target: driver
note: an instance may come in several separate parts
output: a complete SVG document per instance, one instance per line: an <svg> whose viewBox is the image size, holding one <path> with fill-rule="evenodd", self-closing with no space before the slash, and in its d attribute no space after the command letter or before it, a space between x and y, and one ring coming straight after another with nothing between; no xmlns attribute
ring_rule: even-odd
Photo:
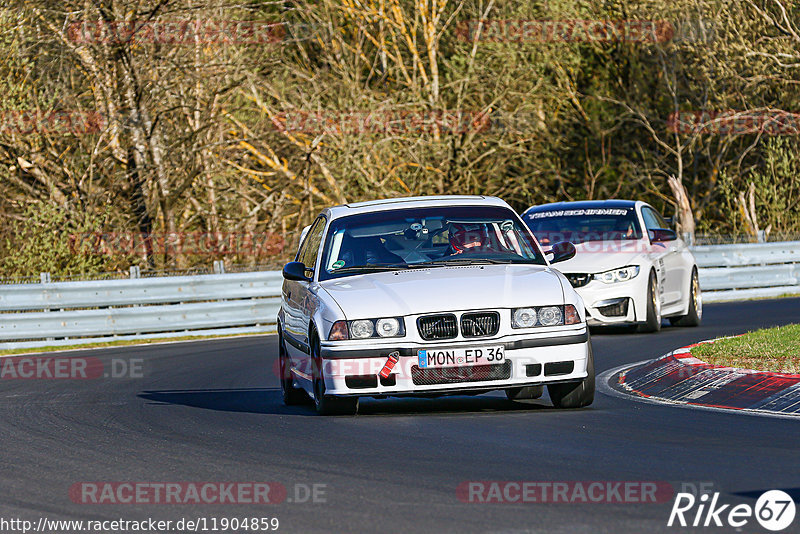
<svg viewBox="0 0 800 534"><path fill-rule="evenodd" d="M483 232L476 229L472 230L467 229L464 225L458 224L452 224L449 231L449 239L450 245L453 250L453 255L461 254L465 252L475 252L483 250L487 247L486 238Z"/></svg>
<svg viewBox="0 0 800 534"><path fill-rule="evenodd" d="M628 239L633 237L635 232L633 222L626 219L620 219L615 225L614 232L621 234L624 238Z"/></svg>

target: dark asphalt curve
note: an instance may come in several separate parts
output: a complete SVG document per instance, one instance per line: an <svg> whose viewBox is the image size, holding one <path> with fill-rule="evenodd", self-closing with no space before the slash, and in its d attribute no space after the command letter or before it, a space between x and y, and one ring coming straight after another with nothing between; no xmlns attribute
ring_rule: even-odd
<svg viewBox="0 0 800 534"><path fill-rule="evenodd" d="M276 337L268 336L75 352L69 355L101 358L109 371L113 359L135 365L141 360L142 376L85 380L0 380L0 445L2 449L0 519L147 519L278 517L281 533L364 532L642 533L687 531L666 526L673 500L658 504L609 504L563 503L489 504L460 502L455 489L466 481L666 481L678 489L682 483L711 483L723 502L755 504L755 497L766 489L784 489L800 500L800 422L654 405L598 394L592 407L572 412L552 409L546 397L527 406L511 405L499 392L470 398L365 400L357 417L317 417L309 406L283 407L275 374ZM597 372L660 355L691 342L790 322L800 323L800 298L706 306L704 324L697 328L665 328L657 334L598 332L593 335ZM290 502L270 505L224 504L79 504L69 498L72 484L95 481L136 482L279 482L287 488ZM305 488L317 484L317 502L307 502ZM762 532L754 520L746 531ZM800 516L789 530L800 531Z"/></svg>

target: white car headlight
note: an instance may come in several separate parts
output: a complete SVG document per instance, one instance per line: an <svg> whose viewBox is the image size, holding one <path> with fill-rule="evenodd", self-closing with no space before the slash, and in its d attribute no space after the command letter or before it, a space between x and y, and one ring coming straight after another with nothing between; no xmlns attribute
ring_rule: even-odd
<svg viewBox="0 0 800 534"><path fill-rule="evenodd" d="M512 323L515 328L526 328L535 326L537 321L537 313L535 308L520 308L513 311L512 318Z"/></svg>
<svg viewBox="0 0 800 534"><path fill-rule="evenodd" d="M378 336L383 337L396 337L400 330L400 325L399 321L395 318L383 318L376 321L376 329Z"/></svg>
<svg viewBox="0 0 800 534"><path fill-rule="evenodd" d="M522 308L512 309L512 328L518 328L543 327L554 326L580 324L581 320L577 310L574 305L570 304L564 305Z"/></svg>
<svg viewBox="0 0 800 534"><path fill-rule="evenodd" d="M555 326L563 323L563 315L560 308L555 306L541 307L538 312L538 316L539 324L543 326Z"/></svg>
<svg viewBox="0 0 800 534"><path fill-rule="evenodd" d="M372 337L374 330L374 325L372 321L368 320L358 320L350 322L350 334L353 339L363 339L367 338Z"/></svg>
<svg viewBox="0 0 800 534"><path fill-rule="evenodd" d="M333 341L339 341L351 339L366 339L378 337L384 338L399 337L405 336L404 320L400 317L391 317L389 318L367 319L348 321L338 321L333 324L329 334L328 340Z"/></svg>
<svg viewBox="0 0 800 534"><path fill-rule="evenodd" d="M640 266L628 266L611 270L596 274L594 274L594 279L598 280L604 283L609 284L631 280L639 274L640 270Z"/></svg>

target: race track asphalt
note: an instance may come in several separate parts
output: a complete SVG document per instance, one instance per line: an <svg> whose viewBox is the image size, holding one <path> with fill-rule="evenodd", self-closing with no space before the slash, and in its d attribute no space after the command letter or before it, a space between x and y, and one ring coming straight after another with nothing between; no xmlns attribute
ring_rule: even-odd
<svg viewBox="0 0 800 534"><path fill-rule="evenodd" d="M475 397L365 400L357 417L317 417L309 406L283 407L274 370L276 336L266 336L74 352L69 355L97 357L110 369L112 360L142 367L141 375L90 380L0 380L0 488L0 519L147 519L278 517L281 533L360 532L646 533L688 531L666 526L672 503L578 503L483 504L459 501L455 488L466 481L663 481L672 485L710 483L725 502L754 504L757 496L767 489L783 489L800 501L800 421L659 406L598 393L592 407L576 411L555 411L546 397L527 405L511 405L500 392ZM665 328L658 334L596 332L592 337L598 374L621 365L655 357L692 342L767 326L800 322L800 298L706 305L704 324L697 328ZM276 481L287 487L290 501L303 501L304 488L317 483L318 502L290 502L268 505L81 504L70 500L70 486L87 481L173 482ZM800 531L800 517L788 531ZM745 531L763 532L757 525Z"/></svg>

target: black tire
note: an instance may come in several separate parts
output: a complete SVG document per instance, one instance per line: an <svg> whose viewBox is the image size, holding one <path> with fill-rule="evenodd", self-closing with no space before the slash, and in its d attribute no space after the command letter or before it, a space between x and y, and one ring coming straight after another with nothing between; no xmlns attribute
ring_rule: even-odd
<svg viewBox="0 0 800 534"><path fill-rule="evenodd" d="M648 285L646 321L638 326L637 331L643 333L652 333L660 331L661 327L661 310L659 298L657 290L657 279L655 273L651 271Z"/></svg>
<svg viewBox="0 0 800 534"><path fill-rule="evenodd" d="M283 401L285 405L289 406L301 404L307 402L309 399L304 390L294 387L293 380L289 364L288 355L285 346L282 334L279 334L279 362L280 382Z"/></svg>
<svg viewBox="0 0 800 534"><path fill-rule="evenodd" d="M325 394L325 385L323 377L324 372L320 355L320 350L319 339L313 331L310 337L311 354L313 366L312 376L315 408L319 415L354 415L357 413L359 401L358 397L336 397Z"/></svg>
<svg viewBox="0 0 800 534"><path fill-rule="evenodd" d="M684 327L696 327L701 323L702 317L702 297L697 269L693 268L690 284L689 309L687 314L682 316L668 318L671 325Z"/></svg>
<svg viewBox="0 0 800 534"><path fill-rule="evenodd" d="M591 405L594 399L595 387L595 374L594 369L593 354L590 341L588 354L587 369L588 376L584 380L559 384L548 385L548 393L555 408L562 408L569 409L580 408Z"/></svg>
<svg viewBox="0 0 800 534"><path fill-rule="evenodd" d="M526 386L524 387L519 387L509 388L504 391L509 401L515 401L537 399L543 395L544 387L542 386Z"/></svg>

